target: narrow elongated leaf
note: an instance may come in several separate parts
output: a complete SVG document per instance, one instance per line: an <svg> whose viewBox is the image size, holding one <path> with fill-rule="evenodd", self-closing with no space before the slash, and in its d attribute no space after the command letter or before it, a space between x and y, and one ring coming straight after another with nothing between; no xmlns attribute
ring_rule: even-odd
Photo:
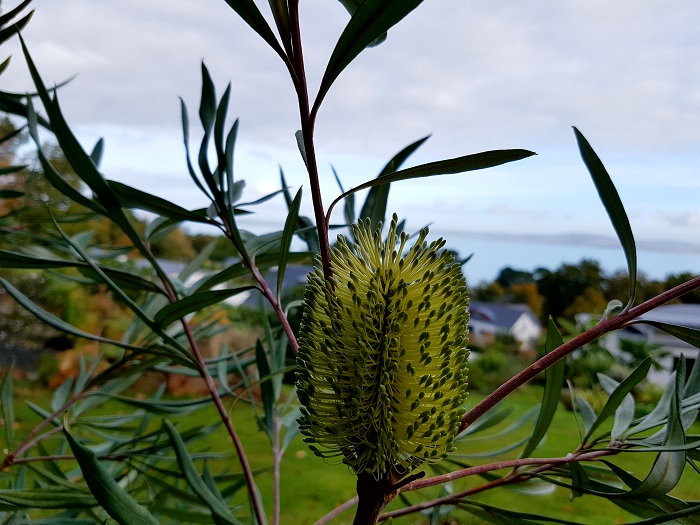
<svg viewBox="0 0 700 525"><path fill-rule="evenodd" d="M203 278L192 286L192 291L203 291L234 279L249 275L250 271L245 263L239 262L228 267L212 275ZM256 266L260 269L269 268L278 264L280 257L280 253L267 253L257 255L255 261ZM288 255L288 264L307 260L313 256L313 253L307 252L293 252Z"/></svg>
<svg viewBox="0 0 700 525"><path fill-rule="evenodd" d="M23 170L28 166L26 165L16 165L12 166L8 166L0 168L0 175L6 175L13 174L19 172Z"/></svg>
<svg viewBox="0 0 700 525"><path fill-rule="evenodd" d="M216 115L214 127L214 141L217 158L217 172L219 176L219 183L223 190L225 186L223 178L227 166L226 159L224 136L224 132L231 91L231 84L229 83L220 101L216 111Z"/></svg>
<svg viewBox="0 0 700 525"><path fill-rule="evenodd" d="M278 267L277 284L277 297L281 297L282 286L285 273L288 262L292 239L294 235L296 227L298 223L298 216L302 195L301 187L289 207L289 211L286 219L281 241L280 246L280 259Z"/></svg>
<svg viewBox="0 0 700 525"><path fill-rule="evenodd" d="M16 34L18 34L20 30L24 28L34 14L34 11L30 11L29 14L24 17L10 27L5 28L0 31L0 43L4 42Z"/></svg>
<svg viewBox="0 0 700 525"><path fill-rule="evenodd" d="M278 55L284 57L285 55L269 25L258 9L253 0L225 0L228 5L257 33L261 36L266 43L276 51Z"/></svg>
<svg viewBox="0 0 700 525"><path fill-rule="evenodd" d="M298 216L296 228L296 233L306 244L310 252L318 253L320 249L319 247L318 234L314 224L308 217L302 216ZM293 201L288 189L283 170L280 168L280 176L282 188L282 192L289 212L291 206Z"/></svg>
<svg viewBox="0 0 700 525"><path fill-rule="evenodd" d="M0 189L0 199L7 199L23 197L24 195L25 194L21 191L13 190L6 190Z"/></svg>
<svg viewBox="0 0 700 525"><path fill-rule="evenodd" d="M341 73L366 47L374 42L391 28L422 3L422 0L365 0L357 8L340 37L330 58L320 85L318 94L314 103L314 110L318 108L333 83Z"/></svg>
<svg viewBox="0 0 700 525"><path fill-rule="evenodd" d="M700 330L695 329L683 326L680 326L657 322L649 321L639 321L639 322L653 326L674 336L688 343L697 348L700 348Z"/></svg>
<svg viewBox="0 0 700 525"><path fill-rule="evenodd" d="M344 200L344 212L345 224L348 225L354 224L356 222L355 211L355 195L354 193L347 196ZM331 168L341 193L345 192L344 188L336 171L332 165Z"/></svg>
<svg viewBox="0 0 700 525"><path fill-rule="evenodd" d="M97 169L92 159L84 150L68 126L56 99L52 100L20 35L23 51L33 80L50 120L52 129L61 148L70 164L81 179L98 197L102 205L109 210L120 210L121 208L118 200L102 175Z"/></svg>
<svg viewBox="0 0 700 525"><path fill-rule="evenodd" d="M112 190L119 199L123 207L130 209L138 209L151 212L166 217L183 221L190 221L210 224L212 221L206 217L190 211L164 199L129 186L120 182L109 180L108 183Z"/></svg>
<svg viewBox="0 0 700 525"><path fill-rule="evenodd" d="M1 63L0 64L0 75L8 68L11 60L11 57L9 57L6 59Z"/></svg>
<svg viewBox="0 0 700 525"><path fill-rule="evenodd" d="M191 159L189 139L189 118L186 105L183 99L180 99L181 111L181 119L183 131L183 140L185 148L187 166L189 174L193 181L204 195L206 195L209 200L213 201L213 198L209 191L204 186L195 172Z"/></svg>
<svg viewBox="0 0 700 525"><path fill-rule="evenodd" d="M671 400L675 390L675 377L676 373L672 372L667 382L662 395L659 401L652 411L643 418L640 422L626 433L629 436L651 429L660 425L663 421L667 419L670 409Z"/></svg>
<svg viewBox="0 0 700 525"><path fill-rule="evenodd" d="M390 183L371 187L358 218L361 219L369 219L374 226L385 222L387 205L390 187ZM397 171L414 151L415 151L431 137L427 136L408 146L395 155L385 166L376 178L380 178Z"/></svg>
<svg viewBox="0 0 700 525"><path fill-rule="evenodd" d="M94 452L77 440L66 429L65 433L66 438L81 469L84 478L91 492L97 501L111 517L121 525L158 525L158 521L151 515L147 508L136 502L115 480L112 475L98 460Z"/></svg>
<svg viewBox="0 0 700 525"><path fill-rule="evenodd" d="M278 30L278 34L281 36L285 49L290 56L292 52L292 47L290 23L288 0L269 0L269 4Z"/></svg>
<svg viewBox="0 0 700 525"><path fill-rule="evenodd" d="M229 298L248 290L257 289L255 286L240 286L240 287L217 290L202 291L183 298L174 303L169 304L160 310L155 316L154 321L161 326L166 326L176 320L212 305L217 304Z"/></svg>
<svg viewBox="0 0 700 525"><path fill-rule="evenodd" d="M107 339L81 330L69 324L50 313L42 309L31 301L5 279L0 278L0 283L5 289L18 303L43 322L60 331L65 332L80 337L125 348L142 352L147 352L148 350L144 348L123 343L119 341Z"/></svg>
<svg viewBox="0 0 700 525"><path fill-rule="evenodd" d="M527 150L517 149L513 150L493 150L430 163L390 173L380 178L369 181L351 189L341 195L332 202L327 214L329 218L333 207L341 200L351 193L379 185L405 180L434 176L460 173L484 169L527 158L536 154Z"/></svg>
<svg viewBox="0 0 700 525"><path fill-rule="evenodd" d="M72 489L49 487L44 487L40 489L0 489L0 511L7 511L16 512L21 510L44 509L61 509L70 508L75 509L95 507L98 504L93 495L80 490Z"/></svg>
<svg viewBox="0 0 700 525"><path fill-rule="evenodd" d="M213 494L199 474L188 452L182 439L172 424L167 420L163 420L163 424L167 432L177 457L178 464L188 484L201 500L209 507L216 522L231 525L243 525L231 513L230 509L218 498Z"/></svg>
<svg viewBox="0 0 700 525"><path fill-rule="evenodd" d="M0 250L0 268L44 269L75 268L85 275L91 277L97 282L101 282L95 272L93 272L88 264L80 261L72 261L56 259L50 259L12 252ZM128 288L164 294L163 290L155 284L140 277L121 270L105 267L100 268L117 283Z"/></svg>
<svg viewBox="0 0 700 525"><path fill-rule="evenodd" d="M4 26L9 24L12 19L16 16L26 7L30 4L32 0L24 0L24 1L11 10L1 16L0 17L0 27Z"/></svg>
<svg viewBox="0 0 700 525"><path fill-rule="evenodd" d="M274 430L274 415L275 395L272 381L270 365L268 359L261 341L258 339L256 343L256 362L260 379L261 393L263 407L265 415L264 422L268 435L272 438Z"/></svg>
<svg viewBox="0 0 700 525"><path fill-rule="evenodd" d="M91 158L96 167L100 166L104 151L104 141L101 137L96 143L91 152L90 155Z"/></svg>
<svg viewBox="0 0 700 525"><path fill-rule="evenodd" d="M545 386L539 412L535 426L525 447L519 456L523 458L529 457L535 450L545 435L551 423L557 408L561 394L562 386L564 382L566 360L562 359L545 370ZM547 335L545 343L545 353L549 353L563 344L562 337L550 316L548 323Z"/></svg>
<svg viewBox="0 0 700 525"><path fill-rule="evenodd" d="M652 359L648 357L626 378L625 378L610 396L600 413L585 435L583 440L585 443L595 430L615 412L622 402L627 394L640 382L645 379L652 364Z"/></svg>
<svg viewBox="0 0 700 525"><path fill-rule="evenodd" d="M50 182L53 187L73 201L101 215L106 215L107 211L101 204L85 196L76 189L71 186L54 167L46 157L43 152L38 130L38 118L30 98L27 105L27 122L29 133L33 140L36 146L37 155L43 171L44 177Z"/></svg>
<svg viewBox="0 0 700 525"><path fill-rule="evenodd" d="M628 393L623 399L619 406L615 411L613 427L611 433L611 439L616 442L627 430L634 419L635 409L635 404L632 395ZM604 391L610 396L620 384L605 374L599 373L598 376L600 384Z"/></svg>
<svg viewBox="0 0 700 525"><path fill-rule="evenodd" d="M14 361L7 370L0 389L0 400L2 411L2 416L4 424L6 443L5 449L9 450L13 450L15 436L14 432L15 428L15 424L13 400L13 387Z"/></svg>
<svg viewBox="0 0 700 525"><path fill-rule="evenodd" d="M627 263L629 276L629 293L628 308L633 304L636 292L637 264L636 244L625 209L617 191L608 173L600 159L588 142L578 129L574 127L574 132L582 158L592 178L602 202L623 248Z"/></svg>
<svg viewBox="0 0 700 525"><path fill-rule="evenodd" d="M497 425L504 420L513 412L513 408L509 407L509 408L492 409L489 411L474 424L470 426L459 435L456 440L461 440L467 438L473 434L477 434Z"/></svg>
<svg viewBox="0 0 700 525"><path fill-rule="evenodd" d="M665 495L676 486L682 476L685 465L686 454L684 450L680 449L659 453L648 475L642 483L626 494L627 498L646 498ZM676 382L671 403L664 445L671 447L681 447L685 445L685 434L681 417L681 398L683 386L685 379L685 370L684 363L682 360L676 375Z"/></svg>

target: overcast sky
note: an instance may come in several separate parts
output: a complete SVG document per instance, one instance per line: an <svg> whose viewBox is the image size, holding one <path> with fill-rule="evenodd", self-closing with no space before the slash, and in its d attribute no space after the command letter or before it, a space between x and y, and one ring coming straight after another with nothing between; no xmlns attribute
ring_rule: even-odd
<svg viewBox="0 0 700 525"><path fill-rule="evenodd" d="M389 209L409 218L409 227L418 228L429 221L441 233L455 231L481 234L554 236L562 243L573 233L579 246L592 236L615 236L576 148L571 126L577 126L600 154L621 194L637 238L652 247L658 240L688 244L686 254L697 263L700 242L700 8L696 0L615 0L567 0L507 1L427 0L390 33L386 44L365 51L342 75L323 104L317 127L317 141L326 205L338 191L329 167L332 162L347 188L374 177L390 157L412 141L432 133L431 139L410 159L414 164L491 149L526 148L539 156L487 171L397 184L392 189ZM36 15L23 34L47 84L78 75L59 95L65 114L87 149L101 136L107 144L102 168L106 175L193 208L202 205L186 172L181 137L178 95L187 102L195 129L200 85L200 61L205 60L221 94L229 81L233 86L231 117L240 117L237 175L247 180L250 199L277 188L279 164L293 186L306 184L294 137L298 124L295 95L283 64L222 0L35 0ZM301 0L306 61L313 91L349 15L335 0ZM2 90L29 91L31 87L17 45L4 47L14 54L13 64L2 78ZM284 216L281 203L270 205L258 220L279 221ZM693 269L684 264L682 245L678 270ZM309 197L302 210L311 216ZM257 2L266 14L267 2Z"/></svg>

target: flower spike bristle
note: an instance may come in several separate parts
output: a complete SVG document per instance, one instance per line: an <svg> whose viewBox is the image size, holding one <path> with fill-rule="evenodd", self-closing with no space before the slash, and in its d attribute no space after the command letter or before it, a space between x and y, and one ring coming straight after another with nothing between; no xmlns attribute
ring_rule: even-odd
<svg viewBox="0 0 700 525"><path fill-rule="evenodd" d="M326 281L318 263L310 275L305 295L306 306L300 332L297 365L298 396L301 403L300 430L316 455L326 458L339 457L358 474L369 473L379 480L390 472L407 473L426 462L437 462L452 451L467 395L467 286L460 267L441 239L427 244L428 229L424 228L408 250L409 235L397 231L398 217L394 214L385 241L381 236L381 225L373 231L369 221L362 221L352 227L357 243L350 244L342 235L331 252L332 282Z"/></svg>

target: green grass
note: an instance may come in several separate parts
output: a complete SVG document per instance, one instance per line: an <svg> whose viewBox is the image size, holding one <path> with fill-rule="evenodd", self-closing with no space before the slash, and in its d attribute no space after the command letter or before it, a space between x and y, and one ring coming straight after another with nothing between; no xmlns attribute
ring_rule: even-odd
<svg viewBox="0 0 700 525"><path fill-rule="evenodd" d="M298 436L291 444L282 463L282 523L286 525L310 525L338 505L353 497L355 478L344 465L327 463L310 453ZM475 496L475 500L516 511L534 513L590 524L604 523L609 524L635 521L634 517L613 504L599 498L587 496L571 500L569 491L559 487L552 494L536 495L509 488L499 488ZM249 405L238 401L231 409L232 418L254 469L269 469L272 463L270 442L266 434L261 431ZM534 455L540 457L562 456L575 449L579 441L579 431L573 414L560 408L544 442ZM478 464L517 457L519 448L503 455L487 458L461 457L498 449L528 434L533 423L529 423L506 437L465 441L459 444L455 457L469 464ZM42 406L48 406L50 393L27 385L19 385L15 392L17 421L16 430L18 435L26 434L38 421L38 417L26 408L23 399L30 400ZM540 388L531 387L517 392L504 402L503 407L513 407L513 413L507 420L485 433L490 434L505 428L528 409L539 402L541 392ZM645 454L630 454L613 460L642 479L651 465L653 456ZM214 409L206 408L186 417L172 419L180 427L209 424L219 419ZM268 515L272 514L272 470L267 470L256 476ZM688 499L698 498L697 479L693 480L687 474L672 494ZM227 434L223 430L207 437L201 444L213 450L232 450ZM454 511L444 523L474 525L484 523L462 511ZM240 471L237 456L232 454L211 467L217 471ZM429 520L419 514L392 521L397 525L429 524ZM478 479L465 479L454 482L456 492L484 482ZM437 495L438 488L430 488L421 494L411 493L407 496L414 502ZM352 510L332 522L336 525L352 522ZM469 404L472 405L484 396L470 394ZM237 498L242 504L246 502L245 491L239 491ZM401 503L393 503L389 509L401 507ZM110 409L119 410L113 404Z"/></svg>

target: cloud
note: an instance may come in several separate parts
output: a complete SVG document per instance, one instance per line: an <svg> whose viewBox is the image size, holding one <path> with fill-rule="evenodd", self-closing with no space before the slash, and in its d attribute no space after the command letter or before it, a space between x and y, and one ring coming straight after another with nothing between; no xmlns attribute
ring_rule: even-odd
<svg viewBox="0 0 700 525"><path fill-rule="evenodd" d="M449 225L477 224L482 231L521 232L573 230L598 234L610 228L575 146L569 126L576 124L592 143L612 173L641 237L661 237L661 227L673 227L676 241L697 237L697 153L700 142L700 69L692 67L700 53L700 11L695 0L676 0L672 9L658 0L574 1L547 0L538 2L439 0L425 2L390 33L386 44L365 51L337 80L318 116L317 141L325 193L331 198L337 190L328 165L333 162L347 186L373 178L393 153L430 132L434 137L409 160L416 164L491 148L522 147L538 151L539 157L486 172L397 185L392 190L392 206L421 221ZM241 116L237 165L252 190L270 188L278 179L277 163L283 166L291 185L305 184L293 132L298 128L297 101L281 60L220 0L121 1L35 0L37 12L24 35L47 84L80 75L58 95L70 123L87 132L81 137L88 145L100 135L106 138L105 168L111 178L126 177L144 189L179 201L189 180L184 170L178 95L189 107L193 139L197 140L197 111L201 81L200 62L206 61L220 93L232 81L231 117ZM349 18L343 7L335 0L307 0L302 3L303 44L312 93L319 82L334 43ZM32 90L15 42L13 66L3 76L4 90ZM257 3L267 13L266 2Z"/></svg>

